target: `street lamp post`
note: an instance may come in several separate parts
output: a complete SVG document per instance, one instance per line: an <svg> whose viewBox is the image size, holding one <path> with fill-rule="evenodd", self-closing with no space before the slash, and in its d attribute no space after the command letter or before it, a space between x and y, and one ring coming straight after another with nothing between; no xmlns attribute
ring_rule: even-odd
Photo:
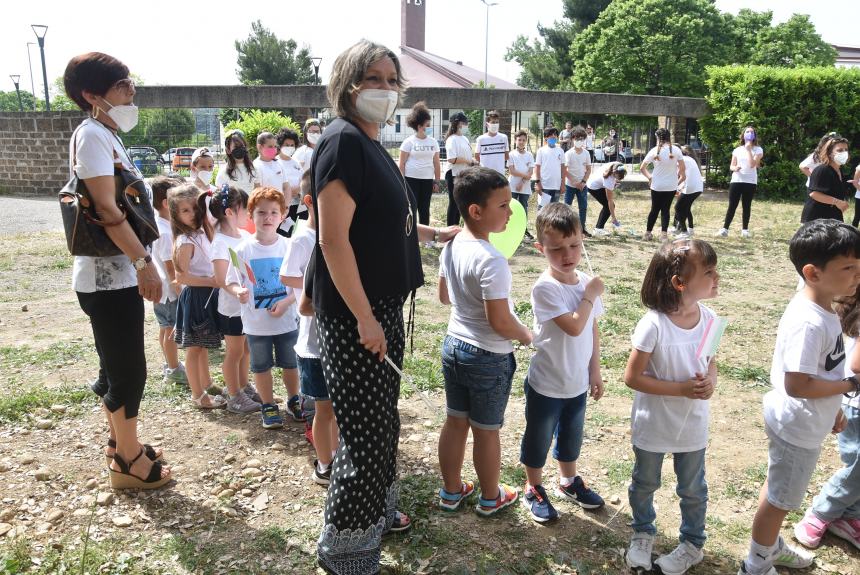
<svg viewBox="0 0 860 575"><path fill-rule="evenodd" d="M497 6L499 2L490 2L487 0L480 0L485 4L486 8L485 38L485 70L484 87L487 88L488 86L488 35L489 13L489 8L492 6Z"/></svg>
<svg viewBox="0 0 860 575"><path fill-rule="evenodd" d="M27 42L28 61L30 77L31 81L31 91L33 98L33 110L35 111L37 108L37 100L35 95L34 82L31 59L30 50L31 45L35 46L37 44L32 42Z"/></svg>
<svg viewBox="0 0 860 575"><path fill-rule="evenodd" d="M19 104L19 111L23 112L24 110L19 87L20 75L10 75L10 77L14 83L17 96Z"/></svg>
<svg viewBox="0 0 860 575"><path fill-rule="evenodd" d="M314 68L315 76L315 80L316 84L320 84L319 69L322 58L320 57L311 57L310 59Z"/></svg>
<svg viewBox="0 0 860 575"><path fill-rule="evenodd" d="M48 26L44 25L30 25L37 37L38 42L41 54L43 77L45 96L46 111L50 111L49 92L49 88L46 69L44 46L44 38L47 32Z"/></svg>

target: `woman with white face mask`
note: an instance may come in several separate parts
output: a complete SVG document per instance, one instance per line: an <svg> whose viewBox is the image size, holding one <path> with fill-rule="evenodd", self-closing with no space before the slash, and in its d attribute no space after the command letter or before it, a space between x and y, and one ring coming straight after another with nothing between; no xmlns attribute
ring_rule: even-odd
<svg viewBox="0 0 860 575"><path fill-rule="evenodd" d="M405 139L400 147L399 167L417 200L417 206L419 222L424 225L429 225L430 208L432 194L438 190L438 184L440 177L439 144L433 136L431 124L432 117L424 102L418 102L413 107L411 112L406 120L408 126L417 132Z"/></svg>
<svg viewBox="0 0 860 575"><path fill-rule="evenodd" d="M454 178L467 168L478 163L474 158L474 154L470 143L467 137L468 131L468 120L463 112L457 112L449 118L449 126L445 142L447 167L445 177L448 195L448 203L446 221L449 226L459 224L461 216L453 197L454 183Z"/></svg>
<svg viewBox="0 0 860 575"><path fill-rule="evenodd" d="M761 164L763 156L763 150L758 144L756 129L752 126L746 126L740 135L739 145L733 150L730 166L731 176L729 191L729 202L723 226L717 233L717 237L726 237L738 205L742 204L742 226L741 237L750 237L749 226L752 200L757 190L757 170Z"/></svg>
<svg viewBox="0 0 860 575"><path fill-rule="evenodd" d="M340 434L340 443L332 465L324 515L324 528L318 544L318 562L329 574L378 574L381 539L386 532L408 530L412 524L406 515L395 511L398 498L396 462L400 423L397 405L405 343L403 307L407 298L424 283L418 241L447 241L459 231L458 227L438 230L416 223L416 200L394 161L378 141L380 124L391 121L405 85L397 55L383 46L362 40L337 57L327 89L330 106L337 116L317 144L311 177L318 228L318 246L309 265L313 305L319 328L320 357Z"/></svg>
<svg viewBox="0 0 860 575"><path fill-rule="evenodd" d="M849 158L848 145L848 140L838 135L831 138L821 151L820 157L823 162L811 172L807 198L802 212L801 224L818 219L835 219L843 222L843 214L848 208L848 203L845 199L845 186L843 181L842 166L846 164Z"/></svg>
<svg viewBox="0 0 860 575"><path fill-rule="evenodd" d="M300 181L305 170L294 157L300 140L298 134L290 128L282 128L277 134L276 139L279 152L278 158L290 187L291 193L291 199L286 220L295 222L299 219L308 219L308 212L306 207L301 201ZM284 234L288 237L292 235L292 229L289 234Z"/></svg>
<svg viewBox="0 0 860 575"><path fill-rule="evenodd" d="M74 257L72 284L82 310L89 316L100 364L99 377L90 387L101 398L109 429L109 436L104 454L110 459L109 475L112 488L155 489L171 481L171 470L161 464L162 450L138 442L137 418L147 376L144 346L144 299L159 303L161 298L162 282L146 246L142 245L116 202L115 166L119 165L133 172L137 171L117 133L130 131L137 124L138 112L133 103L135 86L125 65L107 54L92 52L74 57L68 64L64 74L64 86L67 96L89 115L74 132L70 141L70 171L83 181L93 201L110 240L122 251L122 255L107 257Z"/></svg>
<svg viewBox="0 0 860 575"><path fill-rule="evenodd" d="M305 144L298 148L292 157L301 165L304 171L307 171L310 167L313 154L318 142L321 137L322 131L320 123L316 118L308 118L304 124L304 130L303 137Z"/></svg>

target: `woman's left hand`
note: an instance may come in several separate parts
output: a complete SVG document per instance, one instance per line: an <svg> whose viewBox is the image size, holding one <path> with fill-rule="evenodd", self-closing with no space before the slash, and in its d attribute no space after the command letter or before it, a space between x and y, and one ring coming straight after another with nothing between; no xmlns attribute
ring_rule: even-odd
<svg viewBox="0 0 860 575"><path fill-rule="evenodd" d="M439 228L438 239L439 242L444 243L454 238L462 229L461 227L456 225L452 225L443 228Z"/></svg>
<svg viewBox="0 0 860 575"><path fill-rule="evenodd" d="M432 192L434 193L438 193L439 189L439 180L434 180L433 183L432 188Z"/></svg>

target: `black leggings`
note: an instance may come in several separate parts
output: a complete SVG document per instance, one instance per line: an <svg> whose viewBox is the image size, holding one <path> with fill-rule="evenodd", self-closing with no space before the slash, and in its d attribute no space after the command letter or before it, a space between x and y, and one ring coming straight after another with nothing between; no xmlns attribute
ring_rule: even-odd
<svg viewBox="0 0 860 575"><path fill-rule="evenodd" d="M611 215L609 207L609 200L605 189L603 188L597 190L593 190L589 188L588 191L597 202L601 204L602 208L598 216L595 228L602 229L604 228L605 224Z"/></svg>
<svg viewBox="0 0 860 575"><path fill-rule="evenodd" d="M676 203L675 216L676 228L682 232L687 232L689 228L694 228L692 209L693 202L700 196L702 192L695 192L681 195Z"/></svg>
<svg viewBox="0 0 860 575"><path fill-rule="evenodd" d="M434 179L421 179L406 177L405 179L416 198L417 202L417 208L419 223L425 225L429 225L430 215L430 207L432 196Z"/></svg>
<svg viewBox="0 0 860 575"><path fill-rule="evenodd" d="M99 380L91 387L103 400L104 404L112 413L124 406L126 419L137 417L147 377L146 360L144 348L144 304L136 286L124 289L99 291L90 293L76 292L81 309L89 316L100 363Z"/></svg>
<svg viewBox="0 0 860 575"><path fill-rule="evenodd" d="M446 225L450 226L453 225L459 225L460 221L460 212L453 198L454 182L454 177L451 170L448 170L445 174L445 178L447 187L448 199L448 203L446 221Z"/></svg>
<svg viewBox="0 0 860 575"><path fill-rule="evenodd" d="M860 198L855 197L855 210L853 220L853 226L857 228L860 223Z"/></svg>
<svg viewBox="0 0 860 575"><path fill-rule="evenodd" d="M664 233L668 231L670 216L670 208L676 191L656 191L651 189L651 209L647 217L647 233L653 230L658 214L660 215L661 221L661 231Z"/></svg>
<svg viewBox="0 0 860 575"><path fill-rule="evenodd" d="M737 182L730 183L729 194L729 203L726 214L723 228L728 229L732 221L739 203L742 202L742 229L747 231L749 224L752 200L757 188L756 184Z"/></svg>

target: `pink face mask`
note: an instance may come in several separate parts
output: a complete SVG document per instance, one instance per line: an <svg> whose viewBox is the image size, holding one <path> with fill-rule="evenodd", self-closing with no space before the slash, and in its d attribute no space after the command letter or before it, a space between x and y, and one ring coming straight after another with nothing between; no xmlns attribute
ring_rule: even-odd
<svg viewBox="0 0 860 575"><path fill-rule="evenodd" d="M279 151L275 148L264 148L261 150L261 154L265 160L273 160L276 156Z"/></svg>

